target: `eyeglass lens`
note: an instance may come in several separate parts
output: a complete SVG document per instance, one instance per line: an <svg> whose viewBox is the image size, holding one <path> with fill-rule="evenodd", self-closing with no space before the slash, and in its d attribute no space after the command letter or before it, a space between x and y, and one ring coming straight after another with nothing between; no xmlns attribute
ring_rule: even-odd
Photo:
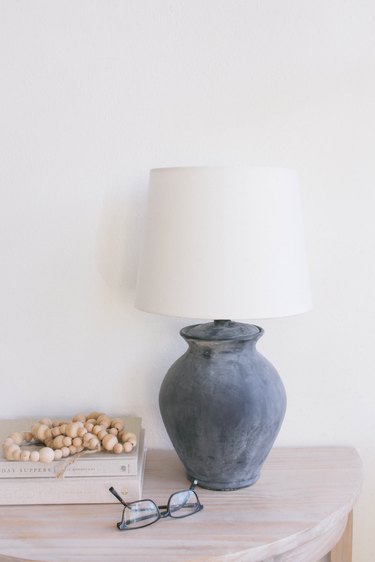
<svg viewBox="0 0 375 562"><path fill-rule="evenodd" d="M191 490L184 490L186 491L177 492L172 495L169 500L168 507L169 513L171 517L177 518L181 517L185 517L194 513L199 509L199 501L197 496L195 492Z"/></svg>
<svg viewBox="0 0 375 562"><path fill-rule="evenodd" d="M160 514L158 509L154 502L150 500L141 500L141 501L132 503L127 505L124 510L123 519L122 523L131 528L137 528L146 526L151 524L155 522L160 518Z"/></svg>

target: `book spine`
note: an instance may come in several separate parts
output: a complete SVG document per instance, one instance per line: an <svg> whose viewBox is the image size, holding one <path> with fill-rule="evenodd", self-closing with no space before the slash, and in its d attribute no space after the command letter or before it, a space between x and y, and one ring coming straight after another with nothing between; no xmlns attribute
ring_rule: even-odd
<svg viewBox="0 0 375 562"><path fill-rule="evenodd" d="M137 458L128 459L124 458L119 458L114 456L114 458L104 460L87 458L74 460L70 465L68 461L54 461L50 463L11 461L0 460L0 480L11 478L54 478L62 471L64 471L64 478L77 477L98 476L136 476L138 468Z"/></svg>
<svg viewBox="0 0 375 562"><path fill-rule="evenodd" d="M0 484L0 505L67 504L116 503L114 496L108 491L112 485L125 500L130 502L142 498L143 474L138 477L107 477L71 478L62 480L52 479L4 479Z"/></svg>

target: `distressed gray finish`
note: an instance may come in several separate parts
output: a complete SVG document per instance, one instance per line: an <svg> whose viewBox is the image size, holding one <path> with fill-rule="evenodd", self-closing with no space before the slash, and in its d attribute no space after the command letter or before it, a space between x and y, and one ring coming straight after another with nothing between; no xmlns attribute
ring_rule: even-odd
<svg viewBox="0 0 375 562"><path fill-rule="evenodd" d="M174 447L182 462L190 479L197 479L201 487L220 490L231 490L251 485L259 479L261 467L269 452L279 431L285 413L286 397L282 381L274 368L256 349L256 343L263 333L262 327L222 320L183 328L180 333L189 345L186 353L173 364L167 373L162 384L159 397L160 409L165 426Z"/></svg>

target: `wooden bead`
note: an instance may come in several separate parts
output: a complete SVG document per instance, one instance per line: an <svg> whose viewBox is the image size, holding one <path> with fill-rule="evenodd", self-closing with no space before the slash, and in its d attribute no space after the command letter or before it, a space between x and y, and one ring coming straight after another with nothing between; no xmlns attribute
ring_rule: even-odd
<svg viewBox="0 0 375 562"><path fill-rule="evenodd" d="M116 443L118 443L118 440L116 436L109 434L108 434L103 438L102 442L102 446L108 451L112 451L112 450Z"/></svg>
<svg viewBox="0 0 375 562"><path fill-rule="evenodd" d="M77 435L78 437L82 437L88 432L86 428L84 427L80 427L78 430Z"/></svg>
<svg viewBox="0 0 375 562"><path fill-rule="evenodd" d="M105 428L101 425L95 425L92 430L92 433L95 435L97 435L99 432L104 430Z"/></svg>
<svg viewBox="0 0 375 562"><path fill-rule="evenodd" d="M83 437L83 443L87 443L95 436L91 433L87 432Z"/></svg>
<svg viewBox="0 0 375 562"><path fill-rule="evenodd" d="M36 439L38 438L37 435L38 430L41 424L39 423L34 423L31 428L31 432L34 438Z"/></svg>
<svg viewBox="0 0 375 562"><path fill-rule="evenodd" d="M51 433L53 437L59 436L61 433L60 427L58 426L56 426L51 429Z"/></svg>
<svg viewBox="0 0 375 562"><path fill-rule="evenodd" d="M135 434L130 432L128 432L123 436L123 440L124 444L126 442L131 443L133 447L137 444L137 440Z"/></svg>
<svg viewBox="0 0 375 562"><path fill-rule="evenodd" d="M14 440L9 440L9 442L5 444L5 442L2 447L4 452L9 449L11 448L14 449L16 447L20 448L19 445L16 444L12 441Z"/></svg>
<svg viewBox="0 0 375 562"><path fill-rule="evenodd" d="M92 432L94 425L90 420L90 422L86 422L84 426L86 430L90 433ZM95 422L97 421L95 420L94 420Z"/></svg>
<svg viewBox="0 0 375 562"><path fill-rule="evenodd" d="M116 437L118 433L118 429L117 428L113 428L113 427L109 429L108 428L108 433L113 434L111 435L116 435Z"/></svg>
<svg viewBox="0 0 375 562"><path fill-rule="evenodd" d="M78 437L77 437L73 439L72 444L74 446L77 448L82 446L82 439Z"/></svg>
<svg viewBox="0 0 375 562"><path fill-rule="evenodd" d="M73 422L77 422L77 421L81 422L85 422L86 420L86 416L84 414L78 413L80 414L77 414L72 418Z"/></svg>
<svg viewBox="0 0 375 562"><path fill-rule="evenodd" d="M73 445L72 444L69 448L71 456L72 455L73 455L77 453L77 447L76 447Z"/></svg>
<svg viewBox="0 0 375 562"><path fill-rule="evenodd" d="M17 444L17 445L21 445L24 439L23 434L20 432L14 432L8 437L13 440L13 442Z"/></svg>
<svg viewBox="0 0 375 562"><path fill-rule="evenodd" d="M64 445L64 441L65 437L63 435L59 435L54 438L52 446L55 449L61 449Z"/></svg>
<svg viewBox="0 0 375 562"><path fill-rule="evenodd" d="M86 417L86 420L92 419L96 420L100 414L100 413L96 411L94 411L90 412Z"/></svg>
<svg viewBox="0 0 375 562"><path fill-rule="evenodd" d="M104 429L98 433L97 436L100 441L102 441L102 440L105 436L106 434L107 436L107 431Z"/></svg>
<svg viewBox="0 0 375 562"><path fill-rule="evenodd" d="M111 426L112 428L116 428L119 432L120 431L124 429L124 424L122 420L118 418L116 418L111 421Z"/></svg>
<svg viewBox="0 0 375 562"><path fill-rule="evenodd" d="M88 441L87 446L90 450L93 450L99 447L99 440L97 437L93 437L89 440L91 441Z"/></svg>
<svg viewBox="0 0 375 562"><path fill-rule="evenodd" d="M66 430L65 432L67 436L73 438L77 436L78 426L77 427L77 422L75 422L67 424Z"/></svg>
<svg viewBox="0 0 375 562"><path fill-rule="evenodd" d="M39 456L40 458L39 451L33 450L35 451L31 451L30 457L30 461L33 462L39 462Z"/></svg>
<svg viewBox="0 0 375 562"><path fill-rule="evenodd" d="M122 432L121 435L121 440L123 443L131 441L133 444L134 447L136 443L136 437L134 433L128 432Z"/></svg>
<svg viewBox="0 0 375 562"><path fill-rule="evenodd" d="M6 447L4 453L5 451L5 458L8 460L13 460L13 454L18 450L20 450L20 448L17 444L13 443L12 444Z"/></svg>
<svg viewBox="0 0 375 562"><path fill-rule="evenodd" d="M121 454L124 450L124 448L122 444L117 442L113 448L113 453L117 454Z"/></svg>
<svg viewBox="0 0 375 562"><path fill-rule="evenodd" d="M39 452L39 461L43 463L45 463L52 462L54 459L54 452L52 448L47 447L43 447Z"/></svg>
<svg viewBox="0 0 375 562"><path fill-rule="evenodd" d="M97 423L101 425L105 429L106 429L111 426L111 421L109 417L104 414L101 414L97 419Z"/></svg>
<svg viewBox="0 0 375 562"><path fill-rule="evenodd" d="M61 449L56 449L54 452L54 460L60 460L62 457L63 456L62 451Z"/></svg>
<svg viewBox="0 0 375 562"><path fill-rule="evenodd" d="M97 421L96 418L90 418L86 420L85 426L86 428L86 424L91 424L92 426L97 425ZM90 429L89 431L91 431Z"/></svg>
<svg viewBox="0 0 375 562"><path fill-rule="evenodd" d="M67 423L63 420L53 420L52 423L52 427L55 427L60 426L64 423Z"/></svg>
<svg viewBox="0 0 375 562"><path fill-rule="evenodd" d="M131 432L126 432L128 433L125 433L124 437L127 442L130 439L136 439L136 435L135 434Z"/></svg>
<svg viewBox="0 0 375 562"><path fill-rule="evenodd" d="M29 442L33 440L33 434L30 432L23 432L23 437L24 441Z"/></svg>
<svg viewBox="0 0 375 562"><path fill-rule="evenodd" d="M72 443L72 438L69 436L65 436L63 439L63 445L67 447L69 447Z"/></svg>
<svg viewBox="0 0 375 562"><path fill-rule="evenodd" d="M12 459L13 460L17 461L20 460L21 454L21 450L19 447L18 450L16 450L13 452Z"/></svg>
<svg viewBox="0 0 375 562"><path fill-rule="evenodd" d="M9 446L13 444L14 444L14 440L10 437L6 438L6 439L3 444L3 449L4 449Z"/></svg>
<svg viewBox="0 0 375 562"><path fill-rule="evenodd" d="M64 434L65 436L66 432L66 428L68 424L66 423L62 423L60 426L60 434Z"/></svg>
<svg viewBox="0 0 375 562"><path fill-rule="evenodd" d="M67 457L70 455L70 451L69 447L65 446L64 447L63 446L61 450L62 456L62 457L66 458Z"/></svg>
<svg viewBox="0 0 375 562"><path fill-rule="evenodd" d="M118 438L120 442L125 442L124 435L125 437L126 433L125 430L122 431L118 433Z"/></svg>
<svg viewBox="0 0 375 562"><path fill-rule="evenodd" d="M42 441L45 439L45 435L46 431L50 428L45 424L40 424L37 430L36 435L37 439L41 441Z"/></svg>
<svg viewBox="0 0 375 562"><path fill-rule="evenodd" d="M130 453L132 451L133 447L133 445L129 442L125 442L123 446L126 453Z"/></svg>
<svg viewBox="0 0 375 562"><path fill-rule="evenodd" d="M38 422L42 425L46 425L47 427L51 427L52 425L52 420L49 418L43 418Z"/></svg>
<svg viewBox="0 0 375 562"><path fill-rule="evenodd" d="M71 438L72 437L73 438L77 437L78 433L78 431L83 424L79 421L77 421L72 424Z"/></svg>
<svg viewBox="0 0 375 562"><path fill-rule="evenodd" d="M52 433L51 428L48 428L45 432L44 436L44 440L52 438Z"/></svg>
<svg viewBox="0 0 375 562"><path fill-rule="evenodd" d="M30 460L31 451L27 450L22 450L20 456L20 460L25 462Z"/></svg>

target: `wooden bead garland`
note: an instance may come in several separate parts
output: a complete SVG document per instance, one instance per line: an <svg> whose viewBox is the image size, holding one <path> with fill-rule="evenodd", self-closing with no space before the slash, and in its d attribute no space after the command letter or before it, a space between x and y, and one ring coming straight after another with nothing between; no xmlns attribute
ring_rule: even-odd
<svg viewBox="0 0 375 562"><path fill-rule="evenodd" d="M118 418L112 419L104 413L92 412L86 416L82 414L75 415L70 422L59 420L52 421L48 418L44 418L32 426L30 432L14 432L3 442L3 449L6 460L16 460L47 463L80 453L104 450L116 454L131 452L136 445L136 437L133 433L125 431L123 421ZM20 447L31 443L39 443L45 445L40 450L30 450Z"/></svg>

